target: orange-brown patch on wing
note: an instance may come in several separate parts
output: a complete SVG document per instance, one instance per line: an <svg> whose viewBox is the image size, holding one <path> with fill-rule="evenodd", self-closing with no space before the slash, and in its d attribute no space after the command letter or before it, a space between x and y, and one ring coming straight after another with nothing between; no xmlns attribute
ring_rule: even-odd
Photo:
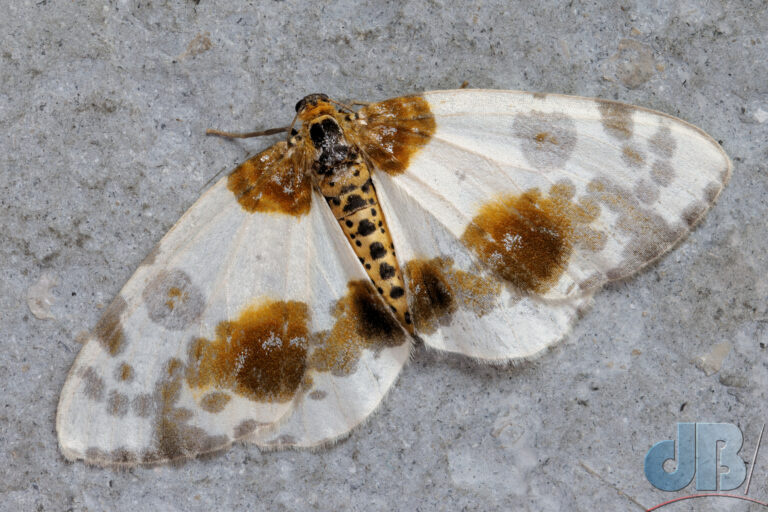
<svg viewBox="0 0 768 512"><path fill-rule="evenodd" d="M428 334L435 332L439 321L449 317L460 307L473 310L479 317L486 314L493 306L493 298L501 293L500 282L456 269L451 258L439 257L431 259L416 259L408 261L405 266L405 272L408 279L409 294L415 327L421 332Z"/></svg>
<svg viewBox="0 0 768 512"><path fill-rule="evenodd" d="M350 124L355 136L355 141L377 168L393 175L400 174L406 170L410 160L415 153L429 142L436 129L436 123L427 101L419 96L406 96L368 105L359 110L355 120Z"/></svg>
<svg viewBox="0 0 768 512"><path fill-rule="evenodd" d="M123 363L118 367L116 375L119 381L129 382L133 380L134 376L134 370L132 366L126 363Z"/></svg>
<svg viewBox="0 0 768 512"><path fill-rule="evenodd" d="M644 159L641 153L640 153L635 149L629 146L625 145L622 149L623 159L632 167L639 167L644 163Z"/></svg>
<svg viewBox="0 0 768 512"><path fill-rule="evenodd" d="M575 188L570 182L560 182L555 184L550 188L549 195L553 202L559 206L560 210L565 212L572 222L573 231L572 236L574 247L590 252L598 252L604 248L608 238L605 232L593 228L589 225L599 217L601 210L597 201L591 197L580 197L577 203L572 201L575 195Z"/></svg>
<svg viewBox="0 0 768 512"><path fill-rule="evenodd" d="M331 330L317 335L315 342L317 344L309 359L309 367L321 372L329 372L338 376L348 375L354 372L364 349L377 350L400 345L406 341L405 334L401 326L369 282L361 280L349 281L347 294L337 302L333 314L336 320Z"/></svg>
<svg viewBox="0 0 768 512"><path fill-rule="evenodd" d="M200 402L201 407L206 411L210 413L220 413L231 399L231 397L226 393L218 391L214 391L205 395Z"/></svg>
<svg viewBox="0 0 768 512"><path fill-rule="evenodd" d="M170 287L167 293L168 298L165 303L168 309L172 311L175 307L176 300L180 300L182 301L186 300L185 295L178 287Z"/></svg>
<svg viewBox="0 0 768 512"><path fill-rule="evenodd" d="M125 343L125 335L121 321L121 317L127 306L126 302L119 294L107 308L98 322L93 332L102 347L112 356L116 356L123 350Z"/></svg>
<svg viewBox="0 0 768 512"><path fill-rule="evenodd" d="M534 140L535 140L539 147L543 147L546 142L553 145L557 145L558 141L555 136L548 132L539 132L534 136Z"/></svg>
<svg viewBox="0 0 768 512"><path fill-rule="evenodd" d="M572 201L573 190L570 184L554 184L548 197L543 197L538 189L530 189L519 195L504 195L483 205L462 236L462 242L469 248L498 275L523 291L540 293L545 292L553 286L564 272L573 249L576 244L587 246L592 232L584 226L596 218L600 210L594 203L577 204Z"/></svg>
<svg viewBox="0 0 768 512"><path fill-rule="evenodd" d="M245 309L236 320L220 322L216 327L216 340L196 339L190 346L187 380L191 388L213 387L220 389L227 389L252 400L262 402L286 402L294 396L304 377L309 336L308 328L309 314L306 303L294 301L274 301Z"/></svg>
<svg viewBox="0 0 768 512"><path fill-rule="evenodd" d="M259 212L279 213L298 216L308 213L311 205L311 182L305 175L298 153L290 150L286 142L282 141L270 147L239 165L228 178L228 188L235 196L242 207L250 213Z"/></svg>

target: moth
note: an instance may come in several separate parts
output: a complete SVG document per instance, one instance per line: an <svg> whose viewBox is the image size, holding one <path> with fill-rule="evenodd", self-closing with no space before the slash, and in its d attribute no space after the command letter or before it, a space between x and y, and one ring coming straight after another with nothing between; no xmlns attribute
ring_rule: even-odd
<svg viewBox="0 0 768 512"><path fill-rule="evenodd" d="M428 92L365 105L355 110L318 93L299 100L289 136L244 162L204 193L157 245L106 310L75 361L61 393L56 424L60 448L66 458L106 466L162 463L223 449L238 440L268 448L315 447L341 439L373 412L395 381L417 339L429 347L495 363L533 357L566 336L575 318L604 283L631 275L669 250L702 218L729 179L732 164L720 146L702 130L663 113L606 100L510 91L464 89Z"/></svg>

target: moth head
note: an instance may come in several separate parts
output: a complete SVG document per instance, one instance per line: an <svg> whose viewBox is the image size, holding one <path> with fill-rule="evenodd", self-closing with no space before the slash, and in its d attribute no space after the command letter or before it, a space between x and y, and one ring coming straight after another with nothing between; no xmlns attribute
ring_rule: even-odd
<svg viewBox="0 0 768 512"><path fill-rule="evenodd" d="M333 115L338 112L326 94L310 94L299 101L296 105L297 118L303 123L307 123L318 117L325 115Z"/></svg>
<svg viewBox="0 0 768 512"><path fill-rule="evenodd" d="M309 106L313 107L317 105L320 101L324 102L328 102L330 98L326 95L321 93L316 93L305 96L302 100L298 101L295 107L296 112L299 113L303 110Z"/></svg>

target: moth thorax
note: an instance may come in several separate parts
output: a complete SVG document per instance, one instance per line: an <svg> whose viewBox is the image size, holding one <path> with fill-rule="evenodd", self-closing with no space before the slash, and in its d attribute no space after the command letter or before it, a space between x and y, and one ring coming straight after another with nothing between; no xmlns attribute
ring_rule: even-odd
<svg viewBox="0 0 768 512"><path fill-rule="evenodd" d="M322 116L312 121L309 126L309 135L316 152L314 171L320 175L332 174L335 168L350 158L351 154L351 148L344 136L342 129L334 118L330 116Z"/></svg>

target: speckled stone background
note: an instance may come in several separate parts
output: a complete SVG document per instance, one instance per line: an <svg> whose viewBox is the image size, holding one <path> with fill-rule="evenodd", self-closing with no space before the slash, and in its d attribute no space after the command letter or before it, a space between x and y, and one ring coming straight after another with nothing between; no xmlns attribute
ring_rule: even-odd
<svg viewBox="0 0 768 512"><path fill-rule="evenodd" d="M674 438L678 421L719 421L739 424L745 436L743 455L749 461L762 423L768 419L768 296L766 219L768 215L768 9L763 1L480 1L212 2L2 0L0 24L0 400L0 510L84 510L640 510L695 490L666 493L651 487L643 473L643 456L655 441ZM309 92L325 92L339 99L376 100L422 90L458 87L465 79L472 87L546 91L617 99L670 113L696 124L720 141L735 163L732 181L700 227L674 251L635 278L606 287L566 341L536 361L508 368L488 367L419 348L379 410L344 442L323 451L262 453L256 447L237 445L225 453L177 467L115 471L64 462L58 450L53 421L59 392L78 349L78 334L93 327L104 308L163 234L196 199L208 180L272 141L231 142L204 136L205 128L255 129L282 126L290 120L295 102ZM669 506L665 510L764 510L744 502L713 498ZM750 496L768 501L768 449L764 448L753 477ZM35 316L27 304L28 293L40 302ZM56 283L46 304L45 283Z"/></svg>

